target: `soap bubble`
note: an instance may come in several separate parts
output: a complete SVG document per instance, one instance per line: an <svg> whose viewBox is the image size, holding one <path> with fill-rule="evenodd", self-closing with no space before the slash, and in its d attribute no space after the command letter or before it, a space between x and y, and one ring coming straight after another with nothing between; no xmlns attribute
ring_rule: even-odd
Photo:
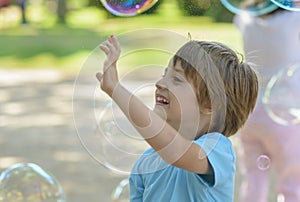
<svg viewBox="0 0 300 202"><path fill-rule="evenodd" d="M271 162L270 158L266 155L260 155L257 159L257 167L261 170L263 171L269 169L271 164Z"/></svg>
<svg viewBox="0 0 300 202"><path fill-rule="evenodd" d="M125 179L120 182L120 183L116 188L112 194L112 201L115 202L128 202L130 197L129 194L129 180L127 179Z"/></svg>
<svg viewBox="0 0 300 202"><path fill-rule="evenodd" d="M95 77L95 73L102 70L103 62L105 58L105 54L97 47L87 59L78 75L74 86L73 103L73 115L78 137L83 146L90 156L101 165L114 173L128 176L134 163L149 146L131 124L115 103L111 101L111 98L99 89L99 83ZM162 75L170 59L180 46L188 41L187 37L181 35L177 33L158 29L144 29L125 33L118 36L119 41L122 46L122 54L118 61L118 65L120 70L120 82L141 99L150 108L154 106L155 96L155 83Z"/></svg>
<svg viewBox="0 0 300 202"><path fill-rule="evenodd" d="M109 96L99 89L99 83L95 78L95 73L102 70L103 62L105 59L105 54L97 47L87 59L78 75L74 86L73 103L73 108L74 120L78 136L83 146L90 156L100 164L114 173L125 175L129 175L134 164L141 155L149 146L131 124ZM122 47L122 53L118 61L118 65L120 72L120 82L134 94L140 97L145 104L153 108L153 104L148 104L145 98L154 102L154 96L155 82L160 79L171 58L181 46L187 42L188 38L179 34L165 30L155 29L144 29L125 33L121 35L117 36ZM147 162L154 162L150 166L136 172L150 173L164 168L169 165L162 160L156 153L147 153L143 157L147 158ZM219 141L220 134L216 134L207 136L203 140L203 147L208 154ZM220 117L218 121L222 122L225 117L226 109ZM220 92L218 96L225 95L222 84L220 87ZM204 156L199 153L199 157L201 160ZM220 111L226 108L221 107ZM128 72L124 77L124 72ZM214 108L216 103L212 103Z"/></svg>
<svg viewBox="0 0 300 202"><path fill-rule="evenodd" d="M102 3L105 8L111 13L118 16L134 16L138 14L140 14L148 10L155 5L158 1L159 0L101 0Z"/></svg>
<svg viewBox="0 0 300 202"><path fill-rule="evenodd" d="M95 132L95 136L94 141L99 150L97 154L95 152L94 155L99 162L107 168L116 173L121 174L129 175L132 166L141 154L148 146L146 143L139 135L120 110L113 102L109 102L104 109L100 114Z"/></svg>
<svg viewBox="0 0 300 202"><path fill-rule="evenodd" d="M133 126L114 101L109 101L99 114L96 125L95 134L92 141L94 145L89 145L90 150L94 150L93 154L97 161L113 172L118 174L129 175L129 174L134 163L149 146L143 138ZM150 108L154 106L155 81L147 80L142 83L130 81L134 75L141 75L146 72L152 72L152 74L158 73L157 68L162 74L163 70L163 67L148 65L150 66L144 66L127 73L122 79L131 92L137 96ZM159 78L160 74L154 77Z"/></svg>
<svg viewBox="0 0 300 202"><path fill-rule="evenodd" d="M236 14L240 14L245 13L256 16L263 15L271 12L278 8L278 6L277 6L269 0L221 0L221 3L230 11Z"/></svg>
<svg viewBox="0 0 300 202"><path fill-rule="evenodd" d="M93 151L93 155L96 160L104 166L115 173L126 175L130 175L129 174L133 165L140 156L149 146L143 138L133 126L117 105L113 101L109 101L99 113L96 125L95 134L89 146L90 151ZM149 81L142 83L130 81L134 74L139 75L144 72L148 71L153 73L158 71L154 69L160 69L162 73L163 71L162 67L149 66L141 67L129 73L122 78L123 83L127 83L126 85L132 93L137 96L150 108L154 106L155 81ZM160 76L157 74L156 78Z"/></svg>
<svg viewBox="0 0 300 202"><path fill-rule="evenodd" d="M282 8L287 10L294 11L300 11L300 0L271 0L273 3Z"/></svg>
<svg viewBox="0 0 300 202"><path fill-rule="evenodd" d="M298 64L293 65L289 68L283 69L273 76L268 83L264 94L263 101L266 110L269 116L276 122L282 125L291 125L300 123L300 63L296 63Z"/></svg>
<svg viewBox="0 0 300 202"><path fill-rule="evenodd" d="M0 201L7 202L65 202L65 195L61 186L59 182L55 178L55 177L44 171L42 168L35 164L31 163L21 163L12 166L1 173L0 178Z"/></svg>

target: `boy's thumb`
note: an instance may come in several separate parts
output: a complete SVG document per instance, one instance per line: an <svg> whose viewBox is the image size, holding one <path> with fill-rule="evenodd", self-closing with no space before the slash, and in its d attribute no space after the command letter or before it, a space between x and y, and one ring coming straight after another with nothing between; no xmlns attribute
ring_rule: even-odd
<svg viewBox="0 0 300 202"><path fill-rule="evenodd" d="M101 82L103 75L103 74L99 72L97 73L96 74L96 78L97 78L99 82Z"/></svg>

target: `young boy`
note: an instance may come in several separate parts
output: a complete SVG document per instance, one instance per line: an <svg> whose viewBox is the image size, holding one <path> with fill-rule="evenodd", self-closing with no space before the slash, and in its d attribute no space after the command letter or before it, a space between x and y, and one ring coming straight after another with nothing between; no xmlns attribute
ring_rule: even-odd
<svg viewBox="0 0 300 202"><path fill-rule="evenodd" d="M101 84L101 89L107 93L112 98L151 147L139 159L133 167L130 177L130 198L131 202L142 201L168 202L233 201L235 164L235 154L228 137L236 133L238 129L242 126L255 106L258 89L258 79L256 73L248 64L239 62L237 55L229 48L219 43L213 42L191 41L182 46L170 61L164 75L156 84L157 89L155 94L156 102L153 111L147 107L134 95L130 92L119 82L116 64L120 54L120 46L115 36L110 36L108 40L99 47L105 52L107 57L104 63L103 72L96 75Z"/></svg>

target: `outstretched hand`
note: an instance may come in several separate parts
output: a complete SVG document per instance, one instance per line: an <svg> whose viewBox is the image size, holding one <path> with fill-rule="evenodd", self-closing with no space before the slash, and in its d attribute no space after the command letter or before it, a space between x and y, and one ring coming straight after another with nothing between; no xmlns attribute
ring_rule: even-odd
<svg viewBox="0 0 300 202"><path fill-rule="evenodd" d="M121 50L120 45L117 39L114 35L111 35L106 41L99 46L100 49L106 54L106 58L103 65L103 73L98 72L96 75L97 78L101 84L101 89L111 96L115 88L119 82L117 69L116 66L117 60L119 59Z"/></svg>

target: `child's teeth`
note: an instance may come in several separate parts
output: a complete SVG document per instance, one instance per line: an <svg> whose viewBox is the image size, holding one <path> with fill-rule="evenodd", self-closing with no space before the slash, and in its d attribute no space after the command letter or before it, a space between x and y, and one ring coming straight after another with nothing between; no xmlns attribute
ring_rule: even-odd
<svg viewBox="0 0 300 202"><path fill-rule="evenodd" d="M160 97L157 97L157 101L160 102L168 104L168 100L164 98Z"/></svg>

